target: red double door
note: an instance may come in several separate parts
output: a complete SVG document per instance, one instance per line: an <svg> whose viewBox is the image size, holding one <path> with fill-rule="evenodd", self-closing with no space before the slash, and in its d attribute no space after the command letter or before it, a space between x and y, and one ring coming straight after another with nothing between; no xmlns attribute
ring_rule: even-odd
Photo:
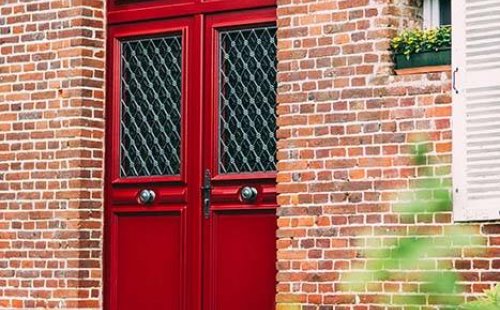
<svg viewBox="0 0 500 310"><path fill-rule="evenodd" d="M105 308L122 310L172 310L181 309L244 310L274 309L276 284L276 197L275 182L276 124L275 107L276 85L276 34L274 8L214 14L202 14L166 20L111 26L109 32L107 159L105 238Z"/></svg>

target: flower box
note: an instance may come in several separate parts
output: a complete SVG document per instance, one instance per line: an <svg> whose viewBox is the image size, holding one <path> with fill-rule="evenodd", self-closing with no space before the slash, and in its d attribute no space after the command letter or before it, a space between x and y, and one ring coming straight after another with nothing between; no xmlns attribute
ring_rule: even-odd
<svg viewBox="0 0 500 310"><path fill-rule="evenodd" d="M395 64L396 74L411 74L446 71L449 70L451 62L451 49L452 39L450 26L441 26L441 27L429 29L407 29L402 32L391 40L391 48Z"/></svg>
<svg viewBox="0 0 500 310"><path fill-rule="evenodd" d="M422 67L438 66L451 65L451 48L444 48L437 51L431 51L412 54L409 58L405 55L401 54L395 54L395 59L396 69L402 69Z"/></svg>

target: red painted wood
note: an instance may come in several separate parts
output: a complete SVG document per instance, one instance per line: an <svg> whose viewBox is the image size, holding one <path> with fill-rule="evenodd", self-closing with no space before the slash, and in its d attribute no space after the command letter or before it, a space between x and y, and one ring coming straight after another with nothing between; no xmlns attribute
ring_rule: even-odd
<svg viewBox="0 0 500 310"><path fill-rule="evenodd" d="M138 21L186 16L190 16L200 14L207 14L268 7L272 7L276 5L276 0L217 0L203 1L199 0L191 1L178 1L168 0L146 1L138 1L127 4L120 5L116 5L116 0L108 0L108 23L113 24Z"/></svg>
<svg viewBox="0 0 500 310"><path fill-rule="evenodd" d="M109 27L108 36L108 71L107 128L106 137L107 141L105 221L105 309L119 310L128 309L200 309L201 300L191 297L201 295L201 216L199 191L201 164L201 91L200 78L201 56L191 52L200 50L201 23L198 17L185 18L120 25ZM181 172L180 176L119 178L120 153L120 40L144 37L167 35L174 33L183 33L183 64L181 150ZM157 195L155 202L150 205L140 205L137 200L138 194L142 189L153 189Z"/></svg>
<svg viewBox="0 0 500 310"><path fill-rule="evenodd" d="M187 189L183 186L163 186L156 184L146 184L147 188L155 191L156 197L155 201L152 206L161 204L170 203L185 203L187 200ZM112 192L112 197L113 205L127 205L134 204L138 202L137 191L137 187L116 187Z"/></svg>
<svg viewBox="0 0 500 310"><path fill-rule="evenodd" d="M223 29L273 24L275 23L275 9L256 9L258 10L229 12L207 16L205 26L205 79L204 88L207 110L204 114L204 148L208 153L203 158L204 167L212 170L213 180L211 217L204 221L204 258L203 262L204 270L204 310L246 309L273 310L276 290L276 231L277 227L275 214L276 202L275 173L251 173L218 175L219 114L218 107L218 30ZM257 200L252 203L243 203L238 195L242 187L247 185L256 187L258 191Z"/></svg>
<svg viewBox="0 0 500 310"><path fill-rule="evenodd" d="M240 192L243 186L239 185L226 184L224 185L220 184L214 187L212 191L212 201L216 203L227 203L234 204L235 201L240 202ZM268 203L275 204L276 198L276 190L275 185L269 182L267 183L257 182L257 180L253 180L244 184L246 185L250 184L256 188L258 193L257 199L252 204L252 206L258 206L262 204Z"/></svg>
<svg viewBox="0 0 500 310"><path fill-rule="evenodd" d="M111 67L109 71L113 72L110 90L111 94L110 100L111 104L108 116L108 120L111 124L110 130L116 134L116 136L110 137L112 146L108 151L109 156L111 156L111 162L109 167L108 167L112 184L130 184L166 182L186 182L186 174L187 154L188 150L186 145L188 141L186 138L187 122L186 112L190 96L186 91L190 74L188 46L196 42L188 42L188 38L192 40L189 29L193 27L193 18L184 18L158 22L147 22L139 24L128 25L123 25L109 28L110 49L113 56L108 63ZM120 68L120 41L127 38L146 37L166 35L173 33L183 33L183 61L182 72L184 73L182 81L183 82L182 115L182 124L181 174L178 176L162 176L131 178L124 179L119 177L120 165L120 141L119 137L120 129L120 80L115 77L121 77Z"/></svg>
<svg viewBox="0 0 500 310"><path fill-rule="evenodd" d="M216 174L217 142L217 119L216 32L218 28L275 23L275 9L262 7L275 5L275 0L243 0L179 1L175 0L133 1L120 6L113 0L108 1L108 38L107 103L105 209L105 285L104 308L112 310L142 309L146 310L175 309L191 310L210 309L274 309L275 284L276 200L275 173L244 174L227 176ZM123 179L119 177L120 87L120 39L154 36L171 33L183 33L182 163L180 176ZM203 219L201 204L202 173L207 168L213 171L213 201L210 219ZM258 199L252 203L243 203L238 196L243 185L252 185L258 189ZM140 189L154 189L158 197L152 205L144 206L136 202Z"/></svg>
<svg viewBox="0 0 500 310"><path fill-rule="evenodd" d="M183 274L182 269L183 249L182 213L176 212L129 212L129 213L115 213L116 237L116 271L117 275L116 284L116 299L117 309L124 310L151 309L165 309L178 310L182 309L182 290Z"/></svg>
<svg viewBox="0 0 500 310"><path fill-rule="evenodd" d="M257 309L268 310L274 309L276 266L276 242L275 238L276 228L275 209L258 211L250 208L245 210L221 211L214 212L210 237L213 241L212 250L211 282L210 286L211 300L210 309L225 310L253 310Z"/></svg>
<svg viewBox="0 0 500 310"><path fill-rule="evenodd" d="M231 181L240 180L242 184L247 184L259 179L268 179L271 184L274 184L276 173L272 172L247 173L222 175L218 174L218 142L219 124L218 99L219 95L218 84L218 29L236 28L246 25L246 26L268 24L275 24L276 14L275 9L258 9L260 10L241 11L212 15L208 16L206 21L205 34L206 67L205 74L206 78L205 87L206 98L211 101L209 113L205 114L205 122L209 124L209 129L206 133L205 146L209 151L208 158L209 162L205 162L205 166L210 168L215 181Z"/></svg>

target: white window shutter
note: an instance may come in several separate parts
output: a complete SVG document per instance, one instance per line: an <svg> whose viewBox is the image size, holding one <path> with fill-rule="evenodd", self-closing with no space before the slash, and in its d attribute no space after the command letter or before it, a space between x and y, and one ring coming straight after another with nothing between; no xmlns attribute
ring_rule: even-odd
<svg viewBox="0 0 500 310"><path fill-rule="evenodd" d="M453 170L454 220L461 221L500 219L500 0L452 0L453 54L454 87L453 110Z"/></svg>

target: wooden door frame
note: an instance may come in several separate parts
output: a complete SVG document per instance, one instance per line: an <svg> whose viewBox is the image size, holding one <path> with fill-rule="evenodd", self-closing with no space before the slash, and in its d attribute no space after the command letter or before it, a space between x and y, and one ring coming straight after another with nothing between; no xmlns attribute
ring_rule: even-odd
<svg viewBox="0 0 500 310"><path fill-rule="evenodd" d="M117 0L107 0L107 21L109 25L114 24L134 22L158 19L174 18L192 15L218 13L229 11L235 11L249 9L255 9L269 7L276 7L277 0L184 0L145 0L141 1L137 0L133 3L116 5Z"/></svg>
<svg viewBox="0 0 500 310"><path fill-rule="evenodd" d="M218 49L218 44L217 29L258 25L274 24L276 20L276 12L274 8L263 8L208 15L206 18L204 34L205 41L204 48L206 52L205 57L204 88L205 98L211 102L207 105L213 109L204 114L204 122L210 125L210 132L207 139L204 139L204 149L210 150L209 156L205 157L204 167L210 168L213 173L213 179L217 181L234 180L234 176L220 174L218 171L219 159L217 155L218 144L219 124L217 121L219 117L218 104L219 99L218 70L218 60L215 54ZM251 173L239 173L236 180L257 179L276 179L276 172L253 172Z"/></svg>

